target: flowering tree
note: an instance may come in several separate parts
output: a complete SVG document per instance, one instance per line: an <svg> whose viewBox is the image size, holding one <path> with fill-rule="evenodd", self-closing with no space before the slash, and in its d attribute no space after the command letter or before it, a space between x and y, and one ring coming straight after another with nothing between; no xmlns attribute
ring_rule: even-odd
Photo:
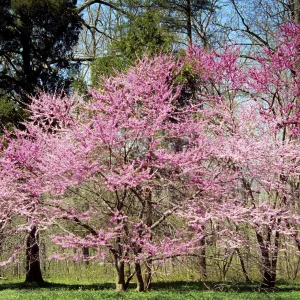
<svg viewBox="0 0 300 300"><path fill-rule="evenodd" d="M44 95L37 99L33 99L31 106L31 120L26 124L27 132L16 132L16 138L9 139L9 146L3 151L3 159L21 176L11 175L9 180L17 186L12 191L22 193L21 203L28 203L24 210L17 206L16 214L27 214L26 227L32 230L51 224L57 224L63 231L63 235L53 237L53 241L63 247L76 249L72 259L79 259L82 255L80 249L89 247L99 249L93 258L111 261L117 271L117 290L125 290L134 273L138 279L138 291L145 290L141 264L145 261L148 272L146 282L148 287L151 277L151 263L154 257L162 259L183 248L182 244L169 234L162 235L161 229L167 218L176 211L181 200L179 193L184 194L183 183L179 178L186 173L176 166L183 156L172 148L172 139L185 138L193 124L187 118L187 112L177 110L174 104L180 91L172 85L172 78L181 66L168 57L158 57L153 60L145 58L125 74L119 74L104 81L101 91L91 91L91 101L87 103L73 99L60 98ZM62 220L75 223L81 230L81 234L69 233L63 225ZM125 263L134 265L134 272L125 279ZM77 201L60 198L68 192L81 199ZM166 155L173 158L171 167L169 159L165 159ZM42 196L48 194L48 198Z"/></svg>
<svg viewBox="0 0 300 300"><path fill-rule="evenodd" d="M20 240L20 234L26 233L26 243L15 245L11 251L13 251L4 264L12 260L17 258L21 250L26 249L26 282L43 282L40 266L39 255L39 232L52 224L51 219L51 215L45 206L45 202L42 198L43 195L51 191L58 195L64 187L60 187L59 173L56 168L48 169L52 164L55 165L55 160L52 154L54 147L57 152L61 148L67 149L66 140L64 145L59 144L60 141L53 135L50 129L54 114L59 126L66 123L66 111L70 110L70 103L74 103L74 98L57 98L44 95L39 99L33 99L31 106L32 115L32 119L24 124L26 128L25 132L16 130L13 134L8 132L3 138L2 145L0 176L1 194L1 219L3 242L13 235L17 235L17 240ZM41 114L41 106L43 102L43 110L52 110L44 124ZM17 225L7 226L16 222L17 218ZM46 107L50 102L52 107Z"/></svg>
<svg viewBox="0 0 300 300"><path fill-rule="evenodd" d="M299 217L296 210L299 169L299 143L296 137L299 133L297 100L299 95L298 64L299 27L287 24L278 39L278 47L271 53L268 49L256 59L256 66L249 69L239 61L239 50L229 46L222 52L204 50L191 47L180 63L170 57L160 56L153 59L144 58L126 72L104 80L99 91L90 91L90 100L86 102L75 96L69 98L45 95L33 100L30 107L31 119L25 123L26 130L8 134L2 144L0 176L1 222L2 232L27 232L29 237L26 245L28 260L27 274L38 262L38 232L56 226L61 232L51 237L58 246L74 250L61 255L53 253L52 258L92 259L96 261L110 261L114 266L117 274L116 289L125 291L132 277L136 275L139 292L150 286L153 262L176 256L194 255L205 248L205 240L213 237L220 248L239 254L239 249L247 246L257 252L260 260L264 287L273 287L275 283L277 263L280 251L291 251L290 240L296 241L296 247L300 248L297 232ZM177 77L184 66L195 76L197 85L191 99L183 99ZM17 217L18 225L13 229L8 224ZM94 249L88 258L81 249ZM132 271L126 278L125 265ZM249 277L241 261L242 272ZM69 224L76 226L76 230L69 230ZM14 251L8 261L17 257ZM146 278L142 273L143 266L146 270ZM289 60L281 59L289 54Z"/></svg>
<svg viewBox="0 0 300 300"><path fill-rule="evenodd" d="M205 86L199 89L198 98L202 106L201 115L208 120L206 130L211 136L211 168L215 173L216 185L210 196L211 202L206 198L204 203L202 198L190 204L190 225L200 236L212 234L216 234L220 244L228 250L234 251L246 245L252 249L255 247L259 248L264 287L275 287L276 271L279 251L287 251L286 247L289 243L289 237L295 240L299 249L299 241L297 231L299 224L299 217L295 207L298 198L296 186L298 182L299 170L299 142L294 137L298 132L298 112L299 82L297 74L299 74L299 27L293 24L287 24L279 35L277 48L273 51L266 49L256 60L258 65L244 70L238 62L238 52L230 48L219 54L199 50L191 49L188 55L188 60ZM203 232L208 220L223 229L216 232ZM253 235L249 234L249 227Z"/></svg>

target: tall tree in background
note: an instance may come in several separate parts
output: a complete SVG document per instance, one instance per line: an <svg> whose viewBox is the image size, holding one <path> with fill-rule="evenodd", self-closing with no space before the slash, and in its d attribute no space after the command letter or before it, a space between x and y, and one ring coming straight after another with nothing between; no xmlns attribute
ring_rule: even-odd
<svg viewBox="0 0 300 300"><path fill-rule="evenodd" d="M0 21L0 100L1 122L5 127L9 122L18 125L22 116L22 109L31 102L30 97L37 94L41 90L52 92L68 91L71 83L72 73L79 65L71 62L72 48L77 42L82 20L76 10L76 0L4 0L0 6L0 13L2 17ZM26 282L43 282L39 260L39 250L38 231L35 225L28 230L26 253Z"/></svg>
<svg viewBox="0 0 300 300"><path fill-rule="evenodd" d="M207 36L201 36L200 32L197 27L197 19L203 10L213 11L214 9L213 1L207 0L173 0L171 1L157 0L155 5L157 5L165 10L167 14L165 20L166 24L168 24L169 28L176 31L177 33L184 34L187 38L187 43L192 45L193 41L193 35L196 33L200 36L204 45L207 46L208 42Z"/></svg>
<svg viewBox="0 0 300 300"><path fill-rule="evenodd" d="M78 65L71 61L72 53L72 49L77 42L81 26L81 20L80 15L75 11L77 0L3 0L0 5L0 12L1 16L0 23L0 95L3 103L17 103L22 109L30 100L30 96L36 94L41 89L51 92L65 90L67 91L71 82L72 74ZM9 96L4 101L2 97L5 95Z"/></svg>
<svg viewBox="0 0 300 300"><path fill-rule="evenodd" d="M293 8L294 16L293 14L294 18L295 23L300 24L300 1L298 0L294 0L293 3L294 7Z"/></svg>
<svg viewBox="0 0 300 300"><path fill-rule="evenodd" d="M168 51L177 51L193 41L208 47L215 43L215 40L220 41L219 35L220 27L216 26L216 16L222 5L221 0L181 1L143 0L130 0L109 2L93 0L94 1L86 1L75 10L79 13L83 11L83 28L81 32L79 42L76 46L75 53L75 60L82 62L78 81L95 86L100 75L110 75L114 69L123 70L138 57L145 53L150 54Z"/></svg>
<svg viewBox="0 0 300 300"><path fill-rule="evenodd" d="M135 1L128 1L127 8L130 18L124 19L115 29L118 37L111 42L107 50L107 55L100 57L98 57L92 65L92 85L97 85L101 75L111 75L116 70L123 70L127 68L144 55L152 56L159 53L170 53L175 39L174 34L169 32L167 28L163 23L163 11L155 6L152 1L141 1L141 6L139 7Z"/></svg>

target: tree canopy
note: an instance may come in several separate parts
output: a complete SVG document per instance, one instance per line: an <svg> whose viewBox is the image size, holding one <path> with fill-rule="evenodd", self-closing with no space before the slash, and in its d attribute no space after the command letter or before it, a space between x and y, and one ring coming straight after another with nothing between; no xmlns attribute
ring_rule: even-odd
<svg viewBox="0 0 300 300"><path fill-rule="evenodd" d="M57 1L49 0L6 0L1 2L0 7L0 12L1 16L0 23L0 84L1 88L0 92L0 96L9 96L11 101L18 104L22 107L30 102L30 96L37 94L38 91L42 90L51 92L64 90L67 91L70 86L72 75L75 70L77 65L71 61L73 48L77 43L81 25L81 17L75 12L76 1L72 0L61 0Z"/></svg>

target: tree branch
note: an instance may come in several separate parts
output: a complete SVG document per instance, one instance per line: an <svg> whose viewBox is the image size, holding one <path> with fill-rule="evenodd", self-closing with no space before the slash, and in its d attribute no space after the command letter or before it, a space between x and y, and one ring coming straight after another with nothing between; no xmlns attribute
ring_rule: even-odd
<svg viewBox="0 0 300 300"><path fill-rule="evenodd" d="M88 24L83 20L81 21L84 27L85 26L88 30L93 31L93 30L103 35L112 40L113 38L104 32L99 30L96 26Z"/></svg>
<svg viewBox="0 0 300 300"><path fill-rule="evenodd" d="M97 0L91 0L84 3L84 4L76 8L76 10L79 14L80 13L87 8L94 4L101 4L109 7L126 15L127 15L127 12L115 5L105 1Z"/></svg>
<svg viewBox="0 0 300 300"><path fill-rule="evenodd" d="M180 206L175 206L174 208L169 210L163 214L161 218L156 221L150 228L153 230L154 229L158 226L166 219L167 219L167 217L173 214L179 207Z"/></svg>
<svg viewBox="0 0 300 300"><path fill-rule="evenodd" d="M238 8L236 3L235 0L231 0L233 5L236 12L237 13L246 29L240 31L243 31L254 37L264 45L270 48L268 42L263 39L257 34L255 32L251 31L249 26L246 22L244 17L242 15Z"/></svg>

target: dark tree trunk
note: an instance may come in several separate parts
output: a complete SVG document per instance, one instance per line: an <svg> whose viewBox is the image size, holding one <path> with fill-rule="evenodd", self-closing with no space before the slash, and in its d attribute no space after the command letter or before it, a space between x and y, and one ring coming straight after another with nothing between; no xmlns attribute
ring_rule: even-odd
<svg viewBox="0 0 300 300"><path fill-rule="evenodd" d="M274 273L270 270L266 268L263 274L263 281L261 285L262 288L270 289L275 287L276 277L276 273Z"/></svg>
<svg viewBox="0 0 300 300"><path fill-rule="evenodd" d="M124 291L128 288L127 287L125 283L125 266L124 262L119 261L115 261L116 268L117 272L116 283L116 290L119 291Z"/></svg>
<svg viewBox="0 0 300 300"><path fill-rule="evenodd" d="M87 247L83 247L82 249L84 261L87 266L89 263L89 248Z"/></svg>
<svg viewBox="0 0 300 300"><path fill-rule="evenodd" d="M257 238L261 252L262 258L263 277L263 281L261 285L262 288L270 289L275 287L276 279L276 272L277 264L278 250L279 238L279 234L280 233L276 232L275 237L275 251L271 258L271 254L268 245L270 246L271 238L271 229L267 229L269 230L267 238L265 243L261 234L260 233L256 233Z"/></svg>
<svg viewBox="0 0 300 300"><path fill-rule="evenodd" d="M143 292L145 290L144 279L143 281L142 271L140 263L135 263L135 269L137 280L137 286L136 291L141 292Z"/></svg>
<svg viewBox="0 0 300 300"><path fill-rule="evenodd" d="M3 224L5 223L1 223L0 226L1 230L0 228L0 256L2 253L3 248L2 250L2 248L4 240L4 236L3 227L4 225ZM0 276L2 279L2 274L0 270Z"/></svg>
<svg viewBox="0 0 300 300"><path fill-rule="evenodd" d="M186 24L188 40L188 44L191 45L193 41L192 40L192 13L191 2L192 1L188 0L186 2L187 7L186 5Z"/></svg>
<svg viewBox="0 0 300 300"><path fill-rule="evenodd" d="M22 46L22 50L21 52L23 64L22 65L23 87L22 85L23 90L27 93L27 102L30 101L29 96L32 96L34 92L34 87L35 83L34 76L34 72L32 68L31 61L31 55L32 49L31 40L30 35L31 37L31 29L32 31L31 25L26 17L26 16L21 15L20 17L23 24L23 25L20 29L21 33L20 37L20 41ZM24 105L27 103L22 103L20 104Z"/></svg>
<svg viewBox="0 0 300 300"><path fill-rule="evenodd" d="M153 216L152 197L152 193L151 189L147 189L146 192L145 198L146 202L146 225L149 227L151 227L153 223ZM145 288L146 290L150 290L151 289L152 273L152 258L150 257L148 257L146 261L145 280L144 279L145 284ZM150 240L152 240L152 236L151 234Z"/></svg>
<svg viewBox="0 0 300 300"><path fill-rule="evenodd" d="M242 271L245 277L245 281L248 282L250 282L251 281L246 269L244 261L242 256L238 248L235 249L240 261L241 265Z"/></svg>
<svg viewBox="0 0 300 300"><path fill-rule="evenodd" d="M294 0L290 1L292 2L292 16L294 20L294 21L296 24L300 24L300 0Z"/></svg>
<svg viewBox="0 0 300 300"><path fill-rule="evenodd" d="M35 225L28 234L26 242L26 279L25 281L29 283L43 283L44 281L42 277L41 266L40 268L39 246L39 235L37 231L37 227Z"/></svg>

